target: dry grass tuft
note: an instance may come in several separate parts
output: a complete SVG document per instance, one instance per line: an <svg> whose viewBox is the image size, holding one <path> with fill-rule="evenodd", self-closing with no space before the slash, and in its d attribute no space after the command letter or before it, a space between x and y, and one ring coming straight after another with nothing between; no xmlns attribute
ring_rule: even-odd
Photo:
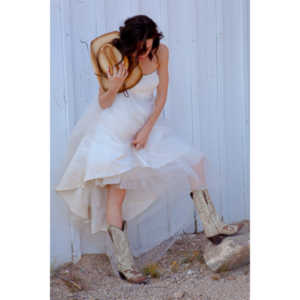
<svg viewBox="0 0 300 300"><path fill-rule="evenodd" d="M178 265L177 261L173 261L171 264L171 271L174 273L178 272L179 267L179 263Z"/></svg>
<svg viewBox="0 0 300 300"><path fill-rule="evenodd" d="M202 255L201 251L197 250L195 250L191 253L193 254L188 253L187 252L186 257L181 260L181 264L194 263L192 262L199 261L201 264L204 263L203 255Z"/></svg>
<svg viewBox="0 0 300 300"><path fill-rule="evenodd" d="M149 264L143 268L143 271L144 275L149 275L153 278L159 278L161 274L160 275L159 268L159 267L157 263L151 263L153 264Z"/></svg>
<svg viewBox="0 0 300 300"><path fill-rule="evenodd" d="M215 274L211 276L211 279L216 280L220 280L221 278L222 277L218 274Z"/></svg>

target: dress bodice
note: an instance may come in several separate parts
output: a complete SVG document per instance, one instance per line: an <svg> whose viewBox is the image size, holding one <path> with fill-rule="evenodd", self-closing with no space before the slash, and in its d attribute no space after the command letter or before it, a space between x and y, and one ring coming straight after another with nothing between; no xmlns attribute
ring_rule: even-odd
<svg viewBox="0 0 300 300"><path fill-rule="evenodd" d="M152 72L152 73L144 75L143 76L137 84L132 88L128 90L128 93L130 97L141 99L151 99L153 96L155 88L158 86L159 82L159 77L157 73L157 71Z"/></svg>

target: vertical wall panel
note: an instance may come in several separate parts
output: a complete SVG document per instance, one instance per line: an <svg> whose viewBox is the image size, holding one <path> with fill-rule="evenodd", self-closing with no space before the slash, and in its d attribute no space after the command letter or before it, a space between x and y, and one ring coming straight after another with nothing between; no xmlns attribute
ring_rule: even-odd
<svg viewBox="0 0 300 300"><path fill-rule="evenodd" d="M190 89L191 78L190 69L191 34L188 29L191 23L188 7L189 1L184 1L177 0L173 1L168 1L169 24L169 28L173 28L173 32L169 34L168 45L170 49L169 77L170 81L169 84L168 99L166 105L166 115L173 123L175 128L178 132L180 134L190 142L192 142L192 137L193 133L191 116L192 108Z"/></svg>
<svg viewBox="0 0 300 300"><path fill-rule="evenodd" d="M249 146L250 138L250 74L250 34L249 30L250 14L250 4L248 0L246 1L242 1L241 5L242 23L243 46L242 48L243 64L242 73L243 79L242 84L244 107L244 117L245 133L243 136L243 162L244 182L243 197L244 201L242 207L243 205L243 214L245 218L250 218L250 144Z"/></svg>
<svg viewBox="0 0 300 300"><path fill-rule="evenodd" d="M244 33L244 19L243 8L247 2L244 1L231 1L231 5L226 5L223 1L223 20L224 46L223 56L224 79L223 112L224 116L223 125L224 144L222 161L224 169L223 174L224 185L221 187L224 192L223 206L224 218L231 221L250 216L245 210L246 203L249 203L249 195L247 195L249 187L249 177L248 170L249 159L248 155L249 147L249 135L248 112L248 98L245 92L247 84L245 81L245 75L249 71L245 69L245 60L246 52Z"/></svg>
<svg viewBox="0 0 300 300"><path fill-rule="evenodd" d="M85 0L71 0L70 3L71 24L70 24L72 32L72 48L70 54L72 58L73 72L72 76L73 80L74 97L73 101L75 104L74 121L75 123L79 119L88 103L89 103L95 92L93 83L94 75L91 67L89 49L90 40L96 35L95 3L93 1Z"/></svg>
<svg viewBox="0 0 300 300"><path fill-rule="evenodd" d="M51 184L51 201L50 205L51 213L51 267L53 269L63 263L72 259L72 244L71 231L66 208L58 197L54 191L54 187L58 179L62 174L60 165L62 164L66 147L69 130L69 99L67 98L65 66L65 57L64 46L65 46L63 9L61 1L56 0L51 2L51 87Z"/></svg>

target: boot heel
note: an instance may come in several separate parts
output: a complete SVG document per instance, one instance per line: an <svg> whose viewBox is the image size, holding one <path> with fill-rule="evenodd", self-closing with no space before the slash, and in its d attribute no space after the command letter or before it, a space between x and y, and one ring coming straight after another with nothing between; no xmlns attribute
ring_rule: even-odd
<svg viewBox="0 0 300 300"><path fill-rule="evenodd" d="M126 278L122 272L118 271L119 275L122 280L126 280Z"/></svg>
<svg viewBox="0 0 300 300"><path fill-rule="evenodd" d="M222 241L226 236L227 235L220 234L218 235L210 237L207 237L209 241L210 240L214 245L217 245L221 243Z"/></svg>

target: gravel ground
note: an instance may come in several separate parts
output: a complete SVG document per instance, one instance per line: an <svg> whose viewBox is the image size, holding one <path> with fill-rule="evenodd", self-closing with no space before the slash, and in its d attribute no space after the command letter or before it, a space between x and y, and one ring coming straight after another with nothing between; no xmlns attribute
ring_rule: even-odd
<svg viewBox="0 0 300 300"><path fill-rule="evenodd" d="M250 265L246 265L237 269L231 271L220 273L213 273L205 264L202 254L205 247L209 242L206 238L203 232L195 234L183 234L157 263L149 266L148 270L144 270L150 272L150 280L148 284L144 285L133 284L116 277L112 270L110 262L107 256L103 254L89 254L83 255L80 261L75 264L71 263L64 265L55 271L51 276L51 300L108 300L112 299L163 300L183 299L204 300L249 300L250 278ZM250 222L245 221L248 227Z"/></svg>

